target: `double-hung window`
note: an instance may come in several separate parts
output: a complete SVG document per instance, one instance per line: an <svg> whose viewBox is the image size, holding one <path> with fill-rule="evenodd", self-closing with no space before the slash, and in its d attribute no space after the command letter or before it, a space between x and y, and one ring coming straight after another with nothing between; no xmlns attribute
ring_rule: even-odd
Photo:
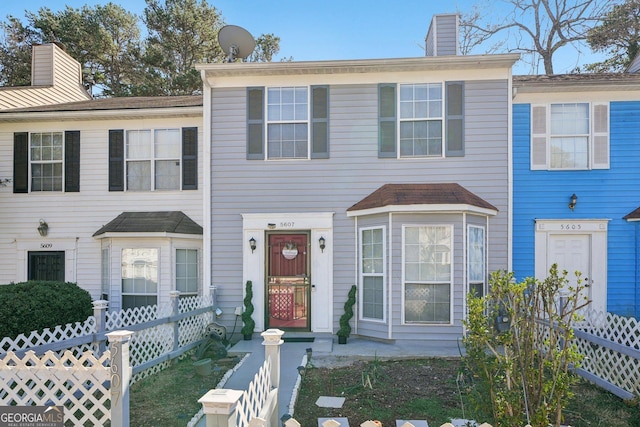
<svg viewBox="0 0 640 427"><path fill-rule="evenodd" d="M363 319L384 320L384 277L385 273L384 228L368 228L360 230L361 244L361 252L360 256L361 272L361 284L360 311Z"/></svg>
<svg viewBox="0 0 640 427"><path fill-rule="evenodd" d="M179 129L159 129L155 130L131 130L126 132L126 183L128 191L176 190L180 188L180 176L181 138Z"/></svg>
<svg viewBox="0 0 640 427"><path fill-rule="evenodd" d="M292 86L290 87L251 87L247 89L247 159L265 159L265 146L266 148L266 158L270 160L329 158L328 127L329 118L328 103L329 90L327 86Z"/></svg>
<svg viewBox="0 0 640 427"><path fill-rule="evenodd" d="M485 267L486 261L485 238L485 228L478 226L469 225L467 234L468 244L467 264L468 287L468 291L478 297L484 296L485 292Z"/></svg>
<svg viewBox="0 0 640 427"><path fill-rule="evenodd" d="M531 111L531 169L568 170L609 169L608 104L570 103L559 103L547 105L533 105Z"/></svg>
<svg viewBox="0 0 640 427"><path fill-rule="evenodd" d="M124 309L157 304L158 286L158 249L152 248L138 248L134 249L122 249L122 308Z"/></svg>
<svg viewBox="0 0 640 427"><path fill-rule="evenodd" d="M432 225L428 226L405 226L403 234L403 264L404 286L403 317L405 323L447 324L451 322L452 274L452 227L448 225Z"/></svg>
<svg viewBox="0 0 640 427"><path fill-rule="evenodd" d="M38 132L34 133L20 132L14 134L14 173L13 177L14 193L41 192L80 192L80 131L74 131L59 132Z"/></svg>
<svg viewBox="0 0 640 427"><path fill-rule="evenodd" d="M176 249L176 290L181 292L180 297L198 295L199 272L198 250L196 249Z"/></svg>
<svg viewBox="0 0 640 427"><path fill-rule="evenodd" d="M197 127L181 128L129 130L109 130L109 191L147 191L170 190L197 190L197 152L198 148L197 135Z"/></svg>
<svg viewBox="0 0 640 427"><path fill-rule="evenodd" d="M380 84L378 95L379 137L378 156L382 158L434 158L464 156L464 123L463 119L464 99L464 82L444 82L446 83Z"/></svg>

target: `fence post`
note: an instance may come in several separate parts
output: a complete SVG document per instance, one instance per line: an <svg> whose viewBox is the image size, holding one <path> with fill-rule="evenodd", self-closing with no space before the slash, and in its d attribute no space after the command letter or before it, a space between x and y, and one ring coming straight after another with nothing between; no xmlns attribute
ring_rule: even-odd
<svg viewBox="0 0 640 427"><path fill-rule="evenodd" d="M210 287L211 304L212 310L212 317L211 322L216 322L216 313L215 313L217 306L217 294L216 296L217 287L212 285Z"/></svg>
<svg viewBox="0 0 640 427"><path fill-rule="evenodd" d="M129 385L132 373L132 369L130 365L129 350L129 342L134 332L123 330L111 332L106 334L109 342L110 356L111 360L110 362L111 422L113 426L129 427Z"/></svg>
<svg viewBox="0 0 640 427"><path fill-rule="evenodd" d="M179 297L182 292L175 290L169 292L172 310L171 315L175 316L179 314ZM179 326L177 321L173 322L173 350L177 350L180 346L179 339Z"/></svg>
<svg viewBox="0 0 640 427"><path fill-rule="evenodd" d="M270 374L272 387L277 388L279 387L280 371L280 347L284 342L281 338L285 332L278 329L269 329L261 333L264 340L262 344L265 346L265 360L271 359L271 370Z"/></svg>
<svg viewBox="0 0 640 427"><path fill-rule="evenodd" d="M102 334L106 332L106 311L108 307L109 302L105 300L97 300L92 302L93 306L94 317L96 320L96 336ZM100 357L103 354L106 348L106 342L102 339L97 339L96 346L97 344L97 352Z"/></svg>
<svg viewBox="0 0 640 427"><path fill-rule="evenodd" d="M202 397L197 401L203 405L203 412L206 418L206 427L237 427L236 416L236 408L239 401L243 395L243 391L228 389L211 389Z"/></svg>

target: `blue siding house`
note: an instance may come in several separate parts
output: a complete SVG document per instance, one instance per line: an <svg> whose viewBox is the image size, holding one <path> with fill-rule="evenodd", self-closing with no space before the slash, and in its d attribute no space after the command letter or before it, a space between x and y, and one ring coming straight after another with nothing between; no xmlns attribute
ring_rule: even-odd
<svg viewBox="0 0 640 427"><path fill-rule="evenodd" d="M573 271L580 271L590 284L586 291L594 309L626 316L640 317L640 267L638 257L640 246L640 175L638 167L640 161L640 75L634 74L600 75L516 76L513 82L514 97L512 127L513 131L513 243L512 268L518 279L531 276L544 278L552 264L557 263L561 270L567 270L573 281Z"/></svg>

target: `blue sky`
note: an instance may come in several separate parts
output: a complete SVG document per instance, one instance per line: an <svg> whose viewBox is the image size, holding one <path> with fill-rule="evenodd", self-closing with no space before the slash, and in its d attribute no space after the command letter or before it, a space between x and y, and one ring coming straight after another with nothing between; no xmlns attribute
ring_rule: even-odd
<svg viewBox="0 0 640 427"><path fill-rule="evenodd" d="M273 33L281 38L281 50L275 60L285 57L293 57L295 61L415 57L423 55L424 40L432 15L469 10L476 0L456 0L446 1L422 0L208 0L210 4L220 11L226 23L243 27L256 37L264 33ZM10 14L24 20L25 10L36 11L43 6L55 11L62 10L67 5L77 9L84 5L107 4L109 0L28 0L24 2L9 0L2 0L0 16L3 20ZM569 72L579 63L595 62L589 58L580 58L573 50L563 50L556 58L555 73ZM145 0L110 0L132 12L141 15L145 5ZM529 72L525 66L516 66L514 74L525 74Z"/></svg>

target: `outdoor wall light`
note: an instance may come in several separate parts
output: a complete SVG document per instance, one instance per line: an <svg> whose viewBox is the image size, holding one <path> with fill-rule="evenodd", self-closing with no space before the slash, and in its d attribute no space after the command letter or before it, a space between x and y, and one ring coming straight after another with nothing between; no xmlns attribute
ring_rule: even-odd
<svg viewBox="0 0 640 427"><path fill-rule="evenodd" d="M568 205L569 208L573 211L577 203L577 199L578 199L577 195L575 193L571 195L570 202Z"/></svg>
<svg viewBox="0 0 640 427"><path fill-rule="evenodd" d="M217 307L215 310L215 312L216 318L220 318L222 316L223 312L221 308Z"/></svg>
<svg viewBox="0 0 640 427"><path fill-rule="evenodd" d="M249 241L251 251L253 254L256 248L256 242L255 238L251 237Z"/></svg>
<svg viewBox="0 0 640 427"><path fill-rule="evenodd" d="M326 241L324 237L320 237L318 241L319 243L319 247L323 253L326 246Z"/></svg>
<svg viewBox="0 0 640 427"><path fill-rule="evenodd" d="M39 225L37 228L39 234L43 237L47 236L49 227L47 223L44 219L40 219L39 221Z"/></svg>

